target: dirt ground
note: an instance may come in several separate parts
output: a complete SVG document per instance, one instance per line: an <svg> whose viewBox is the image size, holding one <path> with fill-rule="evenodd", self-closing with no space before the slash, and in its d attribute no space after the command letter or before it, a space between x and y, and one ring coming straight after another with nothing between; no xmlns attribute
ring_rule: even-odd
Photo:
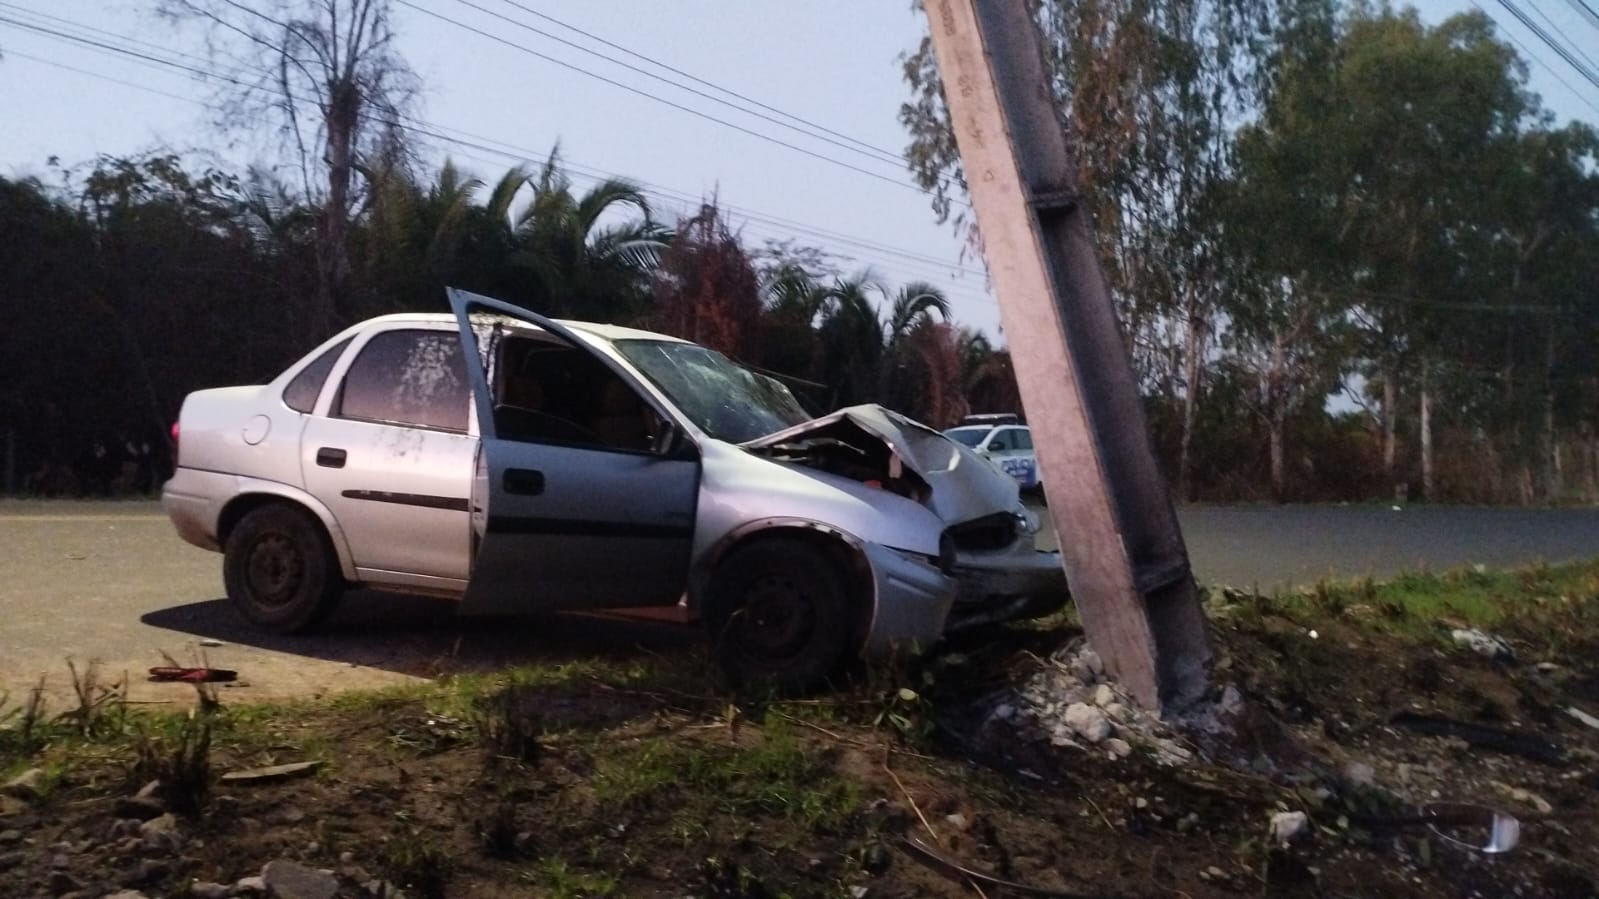
<svg viewBox="0 0 1599 899"><path fill-rule="evenodd" d="M803 700L736 703L713 686L695 652L616 654L497 677L476 676L380 694L277 707L227 706L208 715L132 719L112 729L143 736L81 741L0 760L0 772L40 766L47 780L39 798L0 805L0 896L104 895L125 888L156 896L249 894L265 864L288 859L330 873L339 895L444 896L883 897L1024 895L1020 890L962 876L915 848L919 844L996 877L1075 896L1584 897L1599 895L1599 732L1566 709L1599 710L1599 567L1587 566L1482 586L1507 605L1495 628L1515 655L1492 660L1453 643L1449 612L1420 620L1369 586L1287 602L1229 593L1208 604L1219 654L1215 675L1247 700L1225 736L1190 735L1193 762L1173 767L1135 746L1131 755L1055 746L1039 729L991 714L996 702L1078 633L1069 621L975 638L908 667L862 673L835 694ZM1522 843L1497 857L1463 849L1407 818L1432 799L1487 803L1521 818ZM305 759L322 764L315 772L254 785L215 780L224 772ZM209 768L188 789L174 754L209 722ZM1304 811L1310 826L1286 849L1267 836L1273 814ZM152 777L166 778L153 798L131 798Z"/></svg>

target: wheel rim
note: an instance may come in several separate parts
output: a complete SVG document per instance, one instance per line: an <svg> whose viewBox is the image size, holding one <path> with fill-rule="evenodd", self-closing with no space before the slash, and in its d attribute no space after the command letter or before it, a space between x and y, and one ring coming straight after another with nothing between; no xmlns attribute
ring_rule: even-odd
<svg viewBox="0 0 1599 899"><path fill-rule="evenodd" d="M816 625L816 614L810 592L800 581L782 574L770 574L758 578L745 592L741 611L737 616L736 640L741 653L751 660L769 663L783 661L801 654L809 643Z"/></svg>
<svg viewBox="0 0 1599 899"><path fill-rule="evenodd" d="M245 570L250 597L261 606L280 607L293 601L305 579L305 559L295 541L282 533L264 534L251 546Z"/></svg>

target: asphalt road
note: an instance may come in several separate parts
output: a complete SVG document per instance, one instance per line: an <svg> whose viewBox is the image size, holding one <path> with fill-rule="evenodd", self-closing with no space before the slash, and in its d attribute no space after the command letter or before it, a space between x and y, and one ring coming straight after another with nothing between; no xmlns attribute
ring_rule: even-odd
<svg viewBox="0 0 1599 899"><path fill-rule="evenodd" d="M187 702L193 694L187 686L147 683L142 674L168 655L187 665L201 659L240 672L240 684L225 689L223 701L321 695L338 690L403 683L440 673L488 668L510 663L661 651L694 644L698 631L662 625L575 617L503 620L456 619L448 602L360 591L350 595L324 629L313 635L274 638L244 627L223 600L219 556L181 543L154 502L0 502L0 701L9 690L13 703L42 676L57 709L72 692L67 659L82 667L97 660L102 680L128 679L131 699L152 702ZM1599 511L1444 508L1393 510L1374 506L1320 507L1188 507L1180 513L1195 570L1201 581L1270 589L1307 584L1323 576L1388 576L1405 569L1441 569L1470 564L1501 566L1599 556Z"/></svg>

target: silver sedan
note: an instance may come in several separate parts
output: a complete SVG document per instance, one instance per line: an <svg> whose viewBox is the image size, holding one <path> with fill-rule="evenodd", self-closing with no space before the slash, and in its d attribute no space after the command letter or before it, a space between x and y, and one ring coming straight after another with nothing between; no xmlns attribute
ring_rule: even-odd
<svg viewBox="0 0 1599 899"><path fill-rule="evenodd" d="M813 420L782 384L699 345L664 335L609 325L554 321L486 297L451 290L452 314L401 314L368 320L332 337L266 385L202 390L188 396L180 413L178 468L163 490L163 506L184 540L222 553L228 596L246 620L286 633L314 626L350 584L447 597L466 615L655 607L707 625L719 663L734 680L800 690L821 684L848 656L925 649L954 627L1048 613L1068 598L1059 555L1034 550L1035 518L1020 504L1016 483L981 457L937 432L879 406L856 406Z"/></svg>

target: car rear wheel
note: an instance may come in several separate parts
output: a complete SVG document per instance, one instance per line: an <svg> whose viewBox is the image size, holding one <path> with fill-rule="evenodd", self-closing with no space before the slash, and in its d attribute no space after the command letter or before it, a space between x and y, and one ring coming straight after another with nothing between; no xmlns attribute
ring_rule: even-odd
<svg viewBox="0 0 1599 899"><path fill-rule="evenodd" d="M309 628L330 614L344 588L334 552L320 524L306 512L276 502L250 511L239 521L227 538L224 557L224 582L229 597L238 613L253 625L278 633L296 633Z"/></svg>
<svg viewBox="0 0 1599 899"><path fill-rule="evenodd" d="M788 538L768 538L733 550L719 566L712 579L705 615L717 663L735 687L773 690L782 693L805 692L822 686L839 668L853 641L845 576L833 557L812 542Z"/></svg>

